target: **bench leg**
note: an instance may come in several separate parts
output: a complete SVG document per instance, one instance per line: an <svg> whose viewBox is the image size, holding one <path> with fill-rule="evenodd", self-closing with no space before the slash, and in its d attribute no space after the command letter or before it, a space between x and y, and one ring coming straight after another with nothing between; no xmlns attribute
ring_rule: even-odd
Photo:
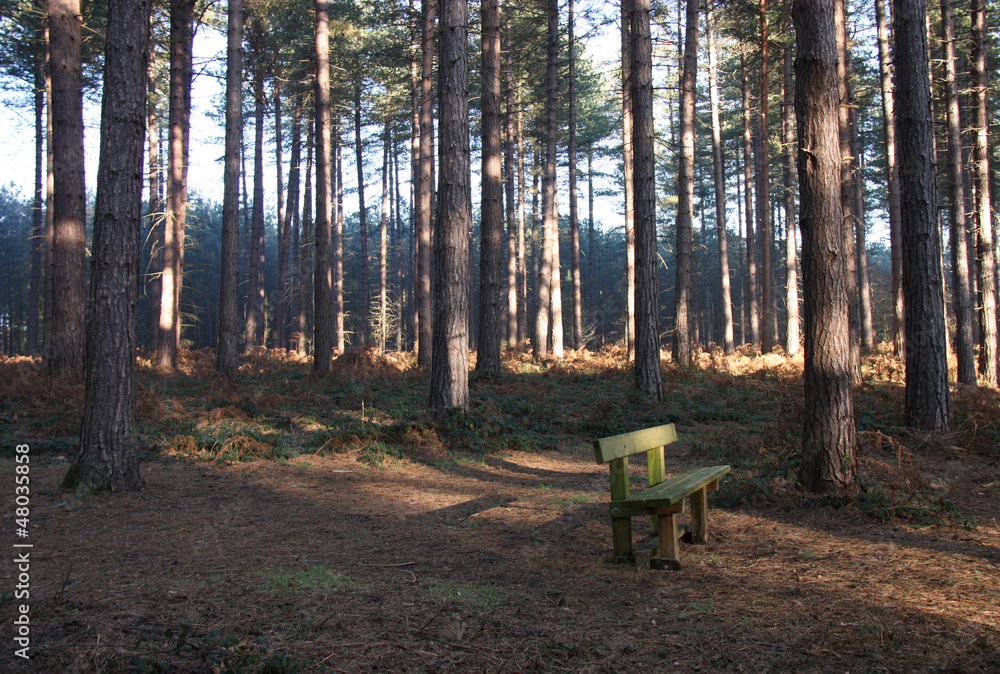
<svg viewBox="0 0 1000 674"><path fill-rule="evenodd" d="M676 514L658 514L659 542L658 556L661 560L668 561L679 569L679 554L678 535L676 519Z"/></svg>
<svg viewBox="0 0 1000 674"><path fill-rule="evenodd" d="M613 554L615 558L629 558L632 554L632 541L631 520L627 517L622 517L618 518L612 518L613 548Z"/></svg>
<svg viewBox="0 0 1000 674"><path fill-rule="evenodd" d="M693 492L690 497L692 520L692 543L703 544L707 541L707 491L704 487Z"/></svg>

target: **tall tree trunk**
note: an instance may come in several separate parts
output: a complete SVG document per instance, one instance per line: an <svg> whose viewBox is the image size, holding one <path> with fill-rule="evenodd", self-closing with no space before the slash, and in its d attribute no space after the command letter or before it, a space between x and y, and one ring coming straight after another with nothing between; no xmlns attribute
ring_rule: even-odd
<svg viewBox="0 0 1000 674"><path fill-rule="evenodd" d="M750 331L750 342L755 350L760 347L760 328L759 295L756 258L756 240L753 222L754 218L753 202L751 188L753 184L752 165L751 112L750 106L749 75L745 58L741 53L741 83L743 126L743 142L745 206L745 216L746 230L745 234L747 266Z"/></svg>
<svg viewBox="0 0 1000 674"><path fill-rule="evenodd" d="M165 214L164 253L161 293L161 305L156 360L157 367L162 370L176 369L182 319L180 303L182 287L187 193L187 178L190 118L194 19L194 0L170 0L170 73L167 193Z"/></svg>
<svg viewBox="0 0 1000 674"><path fill-rule="evenodd" d="M361 122L362 86L360 81L356 83L354 94L354 108L355 146L358 187L359 214L360 258L360 279L361 283L359 321L357 333L360 346L364 346L367 342L368 333L367 324L367 317L370 306L370 295L368 265L369 261L367 216L365 203L363 146L361 135Z"/></svg>
<svg viewBox="0 0 1000 674"><path fill-rule="evenodd" d="M518 342L524 342L528 336L528 277L526 264L525 197L526 184L524 159L525 153L522 97L519 90L516 99L517 103L517 161L518 183L518 219L517 226L518 258L517 262L518 272Z"/></svg>
<svg viewBox="0 0 1000 674"><path fill-rule="evenodd" d="M432 333L431 270L433 171L434 164L433 151L433 65L435 48L435 22L438 0L422 0L422 72L420 106L420 145L417 218L416 225L416 263L415 296L417 307L417 331L415 336L418 366L426 368L431 366Z"/></svg>
<svg viewBox="0 0 1000 674"><path fill-rule="evenodd" d="M728 249L728 238L726 224L726 204L725 171L722 148L720 110L720 98L718 86L716 46L714 24L714 12L712 0L708 0L706 11L706 26L708 35L709 55L709 74L711 109L712 133L713 170L716 208L716 225L719 253L724 329L723 343L726 355L732 355L735 351Z"/></svg>
<svg viewBox="0 0 1000 674"><path fill-rule="evenodd" d="M947 430L950 424L950 406L942 280L939 267L940 245L936 222L937 202L933 130L933 118L931 112L929 66L926 55L927 43L924 0L901 0L896 3L894 19L896 78L896 109L899 137L904 302L906 307L906 389L904 413L908 424L930 430Z"/></svg>
<svg viewBox="0 0 1000 674"><path fill-rule="evenodd" d="M797 44L795 105L798 136L798 167L800 191L800 225L803 239L804 315L805 342L803 451L799 479L810 492L844 488L852 483L857 452L852 389L848 369L849 358L846 274L843 251L843 215L840 195L839 98L834 0L794 0L793 13Z"/></svg>
<svg viewBox="0 0 1000 674"><path fill-rule="evenodd" d="M49 334L48 373L76 382L83 380L84 352L86 257L84 160L82 106L81 17L79 0L48 0L52 93L51 99L52 121L51 139L54 180L52 256L52 315L46 327Z"/></svg>
<svg viewBox="0 0 1000 674"><path fill-rule="evenodd" d="M740 282L739 286L740 340L741 345L747 343L747 318L746 314L747 294L747 276L745 272L747 268L745 246L745 238L743 234L744 229L743 193L739 172L737 172L737 203L738 219L740 227L738 240L739 258L739 274Z"/></svg>
<svg viewBox="0 0 1000 674"><path fill-rule="evenodd" d="M55 301L54 260L55 216L54 198L55 186L55 143L53 102L52 63L50 33L50 21L46 21L44 30L46 54L45 58L46 124L46 188L44 238L44 261L43 326L42 345L43 361L48 371L52 357L53 314Z"/></svg>
<svg viewBox="0 0 1000 674"><path fill-rule="evenodd" d="M972 0L970 7L972 26L970 57L972 86L971 101L971 124L975 131L973 145L973 171L978 239L977 244L979 259L979 287L981 298L981 339L979 359L979 372L990 386L996 387L1000 382L998 374L998 343L996 266L990 198L988 144L987 92L988 88L985 45L986 25L984 0Z"/></svg>
<svg viewBox="0 0 1000 674"><path fill-rule="evenodd" d="M695 141L695 86L697 73L698 5L692 0L687 1L685 46L680 86L680 150L677 180L676 248L677 252L677 266L675 300L675 325L673 351L674 361L682 367L690 366L692 362L691 330L692 326L693 244L693 208Z"/></svg>
<svg viewBox="0 0 1000 674"><path fill-rule="evenodd" d="M292 114L292 127L291 156L289 168L288 198L286 206L286 226L289 236L289 273L286 304L288 316L286 320L287 331L284 346L289 349L298 343L294 335L298 313L298 305L300 238L300 210L301 166L301 133L302 97L299 93L294 100L294 108Z"/></svg>
<svg viewBox="0 0 1000 674"><path fill-rule="evenodd" d="M150 40L147 73L147 135L149 207L150 228L148 237L150 241L150 258L148 278L149 313L148 317L149 335L149 351L155 353L157 349L161 300L161 276L163 268L163 238L164 234L163 199L161 183L161 154L162 146L159 120L158 97L156 85L155 43Z"/></svg>
<svg viewBox="0 0 1000 674"><path fill-rule="evenodd" d="M245 349L248 354L259 346L264 346L263 337L265 316L264 311L264 269L265 247L263 169L263 130L265 111L262 65L258 62L255 67L254 80L254 110L255 122L253 200L248 252L248 303L246 317L245 340ZM258 60L261 55L260 49L254 49Z"/></svg>
<svg viewBox="0 0 1000 674"><path fill-rule="evenodd" d="M279 78L276 67L273 98L275 133L276 184L278 239L278 274L271 342L274 348L284 348L286 340L287 284L290 235L289 209L285 209L283 189L282 123Z"/></svg>
<svg viewBox="0 0 1000 674"><path fill-rule="evenodd" d="M850 95L848 81L852 74L850 70L850 52L847 42L847 23L844 0L835 0L835 18L837 26L838 58L838 89L842 104L840 108L840 143L842 160L841 167L841 197L843 204L843 227L846 280L849 302L850 362L849 364L852 384L861 384L860 342L860 315L857 288L857 275L855 249L855 230L857 214L854 208L854 190L852 168L854 161L851 150L850 139L851 135L849 106L853 105Z"/></svg>
<svg viewBox="0 0 1000 674"><path fill-rule="evenodd" d="M467 411L469 403L468 378L468 311L469 297L468 234L471 222L468 96L468 0L440 0L439 75L440 121L440 216L435 236L434 317L430 399L430 406L444 416L452 410Z"/></svg>
<svg viewBox="0 0 1000 674"><path fill-rule="evenodd" d="M501 267L503 222L502 150L501 145L500 11L499 0L482 0L481 9L482 31L482 156L480 284L480 313L476 370L496 374L502 371L501 348L502 318Z"/></svg>
<svg viewBox="0 0 1000 674"><path fill-rule="evenodd" d="M330 264L331 169L330 153L331 149L330 71L329 56L329 24L328 3L324 0L315 0L315 56L316 82L315 86L316 210L314 259L314 356L313 371L322 374L330 373L333 348L332 283Z"/></svg>
<svg viewBox="0 0 1000 674"><path fill-rule="evenodd" d="M657 251L655 205L656 200L652 76L652 45L650 29L650 0L631 0L631 77L633 116L633 141L636 250L636 323L635 374L637 388L651 399L658 400L662 395L662 381L659 344L657 288ZM685 59L686 68L695 69L696 64L698 0L688 0L688 26L689 54Z"/></svg>
<svg viewBox="0 0 1000 674"><path fill-rule="evenodd" d="M303 201L303 212L301 225L300 250L300 271L298 329L297 352L300 357L306 357L308 350L310 291L312 287L312 252L313 248L312 187L313 154L315 145L313 120L307 118L305 122L307 155Z"/></svg>
<svg viewBox="0 0 1000 674"><path fill-rule="evenodd" d="M33 356L40 352L40 314L44 294L42 288L45 251L44 244L44 183L43 178L45 171L45 117L46 113L45 98L45 35L44 20L40 20L38 25L37 40L34 53L35 59L33 72L35 127L35 156L34 160L35 178L32 213L30 290L28 306L26 354ZM39 1L39 11L44 11L45 5Z"/></svg>
<svg viewBox="0 0 1000 674"><path fill-rule="evenodd" d="M243 130L242 107L243 0L230 0L228 8L226 86L224 179L219 322L219 345L217 357L217 370L225 377L233 379L237 376L239 331L238 318L239 194L240 152Z"/></svg>
<svg viewBox="0 0 1000 674"><path fill-rule="evenodd" d="M597 297L595 267L595 263L597 255L595 237L594 200L593 161L593 146L589 144L586 151L587 157L588 210L588 248L587 257L588 265L586 289L586 304L588 308L588 326L592 327L596 316Z"/></svg>
<svg viewBox="0 0 1000 674"><path fill-rule="evenodd" d="M878 44L883 127L885 136L885 157L888 188L887 193L890 237L893 316L893 338L895 354L900 358L905 357L905 333L904 329L905 313L902 290L902 274L900 230L901 226L901 206L899 188L899 175L896 145L896 122L887 19L885 8L885 0L875 0L875 6Z"/></svg>
<svg viewBox="0 0 1000 674"><path fill-rule="evenodd" d="M107 490L114 492L138 490L144 485L139 471L135 384L137 284L142 203L142 170L146 104L145 84L150 20L150 0L110 0L108 13L101 128L101 149L95 212L93 254L86 344L87 360L84 409L79 451L61 487L84 493Z"/></svg>
<svg viewBox="0 0 1000 674"><path fill-rule="evenodd" d="M633 158L633 112L631 78L632 9L634 4L633 0L621 0L622 56L621 60L623 113L623 183L626 249L625 338L627 354L626 359L632 362L635 358L635 230Z"/></svg>
<svg viewBox="0 0 1000 674"><path fill-rule="evenodd" d="M576 69L573 0L569 0L568 7L569 12L568 23L569 78L569 140L568 157L571 254L571 270L573 301L573 349L578 350L583 347L582 308L582 295L580 263L580 243L578 213L577 167L577 152Z"/></svg>
<svg viewBox="0 0 1000 674"><path fill-rule="evenodd" d="M956 54L954 12L952 0L940 0L942 41L945 53L945 88L947 112L948 141L947 154L949 191L949 213L952 275L953 307L956 323L956 338L954 343L957 360L957 382L975 387L977 382L974 348L972 299L968 258L967 229L963 173L960 105L957 81L957 58Z"/></svg>
<svg viewBox="0 0 1000 674"><path fill-rule="evenodd" d="M761 287L760 291L761 313L760 318L762 326L761 349L764 354L773 351L774 340L772 315L774 306L773 291L773 271L772 256L774 236L773 223L771 217L769 163L768 102L768 65L769 51L768 22L766 10L766 0L759 0L759 16L761 32L761 49L759 126L760 130L757 202L757 217L760 245Z"/></svg>
<svg viewBox="0 0 1000 674"><path fill-rule="evenodd" d="M505 220L507 231L507 342L510 348L518 343L518 292L517 235L515 193L514 153L515 135L514 112L513 52L508 43L505 61L505 98L506 108L504 118L504 160L505 206ZM507 31L507 42L510 43L510 25L508 16Z"/></svg>
<svg viewBox="0 0 1000 674"><path fill-rule="evenodd" d="M342 354L345 350L344 271L343 267L344 253L344 210L343 187L343 152L342 132L343 126L341 116L337 116L335 132L336 193L335 197L336 215L332 234L334 313L334 347L336 353Z"/></svg>
<svg viewBox="0 0 1000 674"><path fill-rule="evenodd" d="M387 308L388 292L387 286L388 278L388 233L391 205L389 180L390 176L389 168L390 158L390 127L387 110L383 134L382 190L381 199L381 216L379 234L379 265L380 277L377 338L377 347L379 352L383 353L386 347L387 333L386 321L388 316Z"/></svg>
<svg viewBox="0 0 1000 674"><path fill-rule="evenodd" d="M560 239L557 196L557 167L558 155L557 144L559 127L558 116L558 77L559 65L558 0L548 0L548 67L547 71L545 172L543 181L544 203L544 237L548 241L549 305L549 318L551 325L551 353L556 358L562 358L564 350L564 338L561 281Z"/></svg>
<svg viewBox="0 0 1000 674"><path fill-rule="evenodd" d="M784 158L784 203L786 234L785 250L786 258L786 293L787 323L785 349L787 354L792 355L798 353L800 342L800 332L796 246L796 237L797 221L793 172L794 158L794 131L793 126L794 104L793 60L790 46L785 48L783 60L783 83L784 103L782 111Z"/></svg>

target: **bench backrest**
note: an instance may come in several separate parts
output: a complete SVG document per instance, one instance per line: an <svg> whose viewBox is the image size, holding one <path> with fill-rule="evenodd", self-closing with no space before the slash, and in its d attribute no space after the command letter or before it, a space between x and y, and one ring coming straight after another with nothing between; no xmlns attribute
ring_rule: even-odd
<svg viewBox="0 0 1000 674"><path fill-rule="evenodd" d="M621 500L629 497L630 493L628 471L628 456L642 452L647 452L648 481L649 487L658 484L665 479L664 445L676 442L678 438L673 423L624 434L597 439L593 443L597 463L608 463L610 471L610 487L612 500Z"/></svg>

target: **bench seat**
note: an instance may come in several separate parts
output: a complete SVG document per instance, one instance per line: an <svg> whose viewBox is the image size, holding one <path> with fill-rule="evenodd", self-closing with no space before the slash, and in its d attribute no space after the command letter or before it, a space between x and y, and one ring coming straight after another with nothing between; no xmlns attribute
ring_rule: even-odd
<svg viewBox="0 0 1000 674"><path fill-rule="evenodd" d="M704 488L708 491L717 491L719 479L730 472L730 465L721 465L696 469L660 483L634 494L623 500L610 502L610 510L612 517L628 517L647 514L658 509L670 509L698 490Z"/></svg>

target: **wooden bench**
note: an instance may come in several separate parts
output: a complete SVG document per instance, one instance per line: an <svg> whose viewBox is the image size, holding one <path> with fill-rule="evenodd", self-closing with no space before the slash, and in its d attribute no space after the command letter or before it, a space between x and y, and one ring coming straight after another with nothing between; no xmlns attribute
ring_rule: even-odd
<svg viewBox="0 0 1000 674"><path fill-rule="evenodd" d="M688 532L693 543L705 543L707 536L707 492L717 490L720 479L731 471L728 465L699 468L666 480L664 464L664 446L678 440L674 424L661 426L595 440L593 444L598 463L609 463L611 496L610 511L612 525L614 562L634 561L638 566L680 569L678 549L679 529L676 516L684 511L685 500L690 497L692 522ZM648 480L649 488L630 495L628 457L641 452L647 452ZM631 517L651 515L655 537L633 553ZM656 557L651 556L656 549Z"/></svg>

